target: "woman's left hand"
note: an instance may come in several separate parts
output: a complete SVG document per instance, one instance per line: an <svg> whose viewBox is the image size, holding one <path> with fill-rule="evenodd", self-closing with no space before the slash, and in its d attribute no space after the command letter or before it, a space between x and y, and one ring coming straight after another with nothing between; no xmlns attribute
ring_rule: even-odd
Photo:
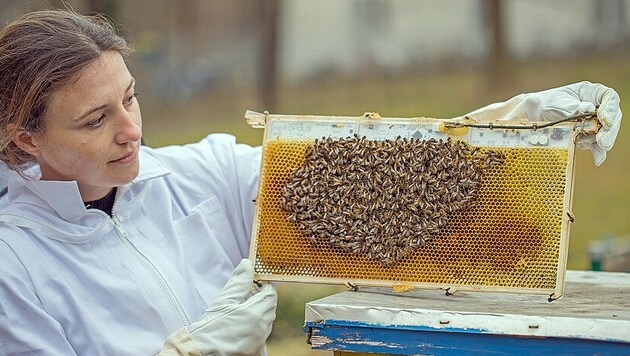
<svg viewBox="0 0 630 356"><path fill-rule="evenodd" d="M581 136L578 140L578 148L589 149L593 152L594 161L597 166L601 165L606 158L606 154L613 146L620 127L622 115L620 107L620 98L615 90L601 84L585 81L564 86L533 93L520 94L504 102L492 104L481 108L459 118L468 117L478 122L504 120L553 121L562 119L577 115L596 111L601 127L597 133Z"/></svg>

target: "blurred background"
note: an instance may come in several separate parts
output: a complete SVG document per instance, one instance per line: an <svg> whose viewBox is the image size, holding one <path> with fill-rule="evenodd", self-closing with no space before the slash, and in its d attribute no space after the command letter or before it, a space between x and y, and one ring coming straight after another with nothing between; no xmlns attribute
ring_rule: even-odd
<svg viewBox="0 0 630 356"><path fill-rule="evenodd" d="M80 13L103 12L117 23L120 33L134 43L137 51L128 64L137 81L144 122L145 143L154 147L196 141L211 132L233 133L241 143L261 145L263 130L248 127L243 117L246 110L284 114L359 115L369 111L392 117L422 116L444 118L459 116L491 102L502 101L522 92L532 92L585 80L601 83L617 90L622 99L622 110L630 114L630 0L444 0L439 2L427 0L289 0L133 0L108 0L44 1L0 0L0 19L3 24L28 11L47 8L71 8ZM596 168L588 151L577 152L573 206L576 219L571 228L568 268L630 271L630 150L630 124L623 124L615 146L602 166ZM282 284L278 287L280 295L278 316L269 344L269 355L326 355L330 353L311 351L302 328L305 302L340 291L341 287Z"/></svg>

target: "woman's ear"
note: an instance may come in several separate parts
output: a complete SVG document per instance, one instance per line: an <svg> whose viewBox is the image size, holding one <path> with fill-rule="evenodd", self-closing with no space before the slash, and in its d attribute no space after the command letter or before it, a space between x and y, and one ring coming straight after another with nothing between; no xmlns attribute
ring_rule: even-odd
<svg viewBox="0 0 630 356"><path fill-rule="evenodd" d="M26 152L34 156L38 156L40 153L40 151L38 143L38 139L34 133L27 131L23 129L19 129L15 134L13 138L13 142L21 149Z"/></svg>

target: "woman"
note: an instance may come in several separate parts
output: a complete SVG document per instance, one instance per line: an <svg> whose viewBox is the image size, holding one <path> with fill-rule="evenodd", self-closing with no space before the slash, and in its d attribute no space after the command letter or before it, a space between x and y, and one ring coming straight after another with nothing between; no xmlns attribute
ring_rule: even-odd
<svg viewBox="0 0 630 356"><path fill-rule="evenodd" d="M164 343L163 354L256 354L262 349L275 317L276 291L268 283L250 298L254 271L247 257L253 212L252 199L256 195L260 150L235 143L233 137L216 134L192 145L159 149L141 148L141 116L135 93L135 81L122 58L130 49L101 18L87 18L69 12L47 11L31 13L7 26L0 34L0 87L1 129L0 157L10 168L8 186L9 205L0 217L0 354L91 355L157 354Z"/></svg>
<svg viewBox="0 0 630 356"><path fill-rule="evenodd" d="M10 168L7 199L0 213L0 354L93 355L148 354L257 354L263 347L274 319L277 295L269 283L252 295L253 267L247 257L260 159L260 149L237 144L229 135L210 135L198 143L154 149L141 146L141 117L135 91L135 80L123 62L129 46L103 20L60 11L33 12L7 26L0 34L0 158ZM592 148L599 165L613 144L620 122L619 98L612 88L585 82L537 93L522 94L506 102L494 104L469 114L473 119L486 120L509 118L537 120L566 117L601 105L598 113L604 129L584 142Z"/></svg>

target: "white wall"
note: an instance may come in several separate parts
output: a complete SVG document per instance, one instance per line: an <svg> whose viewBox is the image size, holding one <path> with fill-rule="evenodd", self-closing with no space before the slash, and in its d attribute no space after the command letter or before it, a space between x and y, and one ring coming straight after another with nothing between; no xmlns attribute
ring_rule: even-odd
<svg viewBox="0 0 630 356"><path fill-rule="evenodd" d="M483 14L481 0L444 0L440 1L422 0L288 0L283 2L279 40L279 67L284 79L291 81L307 78L329 70L352 71L371 66L393 69L410 64L432 63L457 58L482 60L486 54L487 42L486 38L487 28ZM617 12L617 0L505 0L504 5L505 34L510 52L518 58L556 55L617 43L626 43L630 37L630 0L623 0L626 10L622 15ZM605 7L598 21L596 14L596 5Z"/></svg>

